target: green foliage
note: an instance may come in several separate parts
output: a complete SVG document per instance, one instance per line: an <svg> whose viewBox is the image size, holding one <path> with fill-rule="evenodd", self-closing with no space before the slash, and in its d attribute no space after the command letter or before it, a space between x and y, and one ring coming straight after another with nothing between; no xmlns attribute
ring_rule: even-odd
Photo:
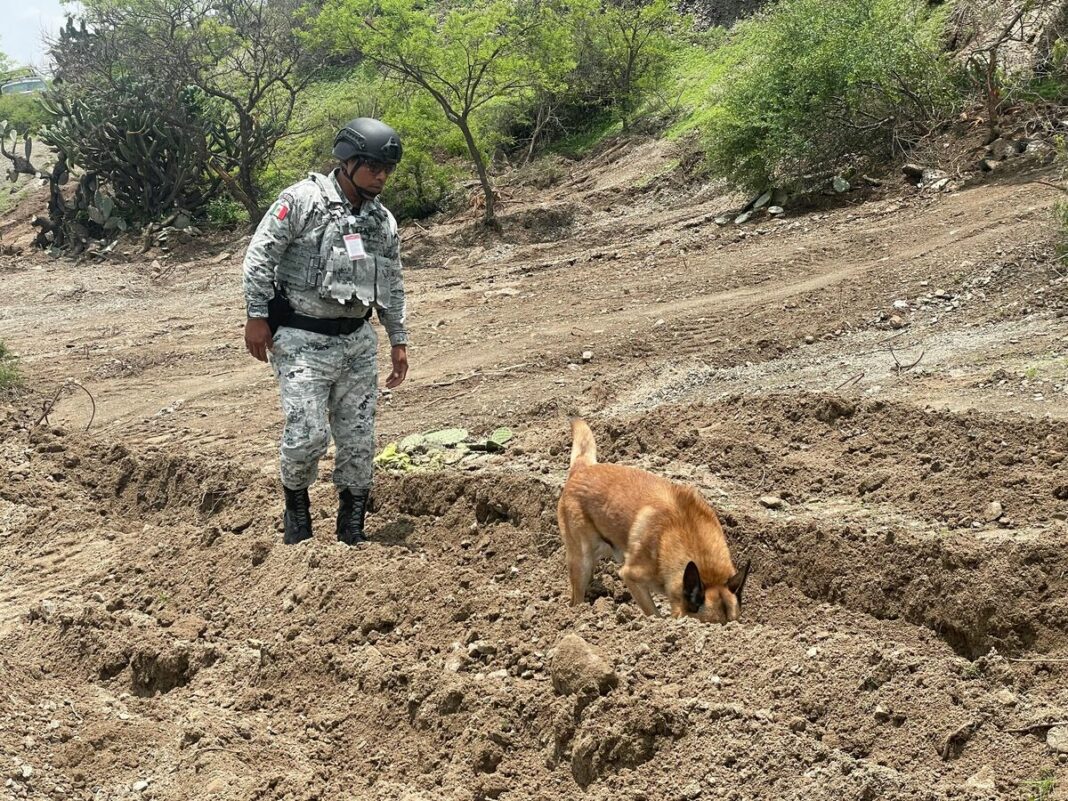
<svg viewBox="0 0 1068 801"><path fill-rule="evenodd" d="M477 0L434 8L418 0L330 0L318 18L317 34L338 53L358 53L376 63L392 78L416 87L435 103L443 117L460 131L483 188L486 222L494 221L494 196L485 156L494 144L487 134L502 129L499 120L505 108L539 92L551 91L570 65L558 47L562 35L558 17L551 5L515 3L510 0Z"/></svg>
<svg viewBox="0 0 1068 801"><path fill-rule="evenodd" d="M36 135L40 129L49 123L51 118L41 102L40 96L34 93L16 94L0 95L0 121L7 121L9 127L21 136L28 135Z"/></svg>
<svg viewBox="0 0 1068 801"><path fill-rule="evenodd" d="M217 195L205 204L203 211L208 223L212 226L218 228L231 228L249 224L248 211L239 203L227 195Z"/></svg>
<svg viewBox="0 0 1068 801"><path fill-rule="evenodd" d="M261 217L260 190L255 179L287 132L295 100L319 68L321 54L302 39L309 12L300 0L196 0L90 0L79 9L77 21L68 22L51 49L57 78L47 98L60 120L49 129L49 142L67 154L72 165L97 174L113 186L117 203L131 218L152 219L179 207L193 212L222 189L245 208L249 220Z"/></svg>
<svg viewBox="0 0 1068 801"><path fill-rule="evenodd" d="M274 194L304 177L310 170L326 170L332 166L331 147L336 132L346 121L359 116L373 116L383 119L398 130L404 143L404 158L390 179L383 194L383 202L400 218L423 217L441 209L458 172L450 160L466 154L466 146L457 128L447 122L432 99L413 88L385 78L375 68L365 65L352 70L338 70L312 85L299 97L293 118L293 133L279 144L272 161L259 177L266 193Z"/></svg>
<svg viewBox="0 0 1068 801"><path fill-rule="evenodd" d="M610 136L622 133L621 121L610 110L603 110L589 118L585 125L574 132L557 140L549 146L549 150L574 159L579 159L585 157L601 142Z"/></svg>
<svg viewBox="0 0 1068 801"><path fill-rule="evenodd" d="M1057 784L1052 770L1045 770L1038 779L1025 782L1023 790L1026 801L1050 801Z"/></svg>
<svg viewBox="0 0 1068 801"><path fill-rule="evenodd" d="M17 366L17 362L16 358L2 341L0 341L0 391L11 389L20 385L21 381L21 377Z"/></svg>
<svg viewBox="0 0 1068 801"><path fill-rule="evenodd" d="M676 12L667 0L653 0L649 2L611 3L602 4L597 0L573 0L568 7L568 26L575 31L579 56L572 79L587 96L600 97L619 117L625 130L630 126L643 99L666 91L671 59L678 48L673 38L683 35L689 27L689 20Z"/></svg>
<svg viewBox="0 0 1068 801"><path fill-rule="evenodd" d="M740 24L717 55L717 72L723 76L712 92L713 107L704 115L711 170L740 186L751 189L795 183L808 176L821 176L845 168L858 153L879 161L908 146L932 127L950 118L961 99L952 66L939 49L937 32L920 0L842 0L833 4L820 0L784 0L766 13Z"/></svg>

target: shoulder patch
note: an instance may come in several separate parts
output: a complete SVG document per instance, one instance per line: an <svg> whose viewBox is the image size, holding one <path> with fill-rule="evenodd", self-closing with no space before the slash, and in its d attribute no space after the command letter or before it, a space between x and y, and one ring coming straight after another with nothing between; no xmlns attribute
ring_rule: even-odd
<svg viewBox="0 0 1068 801"><path fill-rule="evenodd" d="M284 192L279 195L278 199L270 211L270 214L280 221L284 221L292 210L295 204L295 199L293 195L288 192Z"/></svg>

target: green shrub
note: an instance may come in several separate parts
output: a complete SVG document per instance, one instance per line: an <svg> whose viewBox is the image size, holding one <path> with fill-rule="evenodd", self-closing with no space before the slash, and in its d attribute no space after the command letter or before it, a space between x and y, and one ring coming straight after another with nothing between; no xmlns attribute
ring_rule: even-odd
<svg viewBox="0 0 1068 801"><path fill-rule="evenodd" d="M9 94L0 96L0 121L7 121L9 127L21 135L29 134L34 135L44 126L49 123L51 118L40 101L40 96L36 94Z"/></svg>
<svg viewBox="0 0 1068 801"><path fill-rule="evenodd" d="M859 153L876 162L905 149L933 127L951 118L962 99L958 73L938 47L939 26L919 0L784 0L769 11L739 25L718 54L718 71L723 77L712 92L713 106L706 115L706 142L712 171L741 187L760 190L770 185L794 186L805 178L826 176L847 167Z"/></svg>
<svg viewBox="0 0 1068 801"><path fill-rule="evenodd" d="M0 341L0 391L4 391L18 386L21 382L21 377L18 368L16 358L2 341Z"/></svg>
<svg viewBox="0 0 1068 801"><path fill-rule="evenodd" d="M204 215L211 226L219 228L231 228L241 225L245 225L249 222L247 210L239 203L228 195L215 195L204 207Z"/></svg>
<svg viewBox="0 0 1068 801"><path fill-rule="evenodd" d="M440 209L459 170L449 162L452 157L465 153L464 143L453 126L447 124L429 98L409 91L398 83L384 80L368 65L351 70L341 70L312 85L299 99L290 135L277 147L272 161L259 177L266 193L275 194L313 171L329 170L334 164L331 152L334 137L341 126L353 117L370 116L383 119L399 131L405 148L402 163L387 184L382 201L400 218L423 217Z"/></svg>

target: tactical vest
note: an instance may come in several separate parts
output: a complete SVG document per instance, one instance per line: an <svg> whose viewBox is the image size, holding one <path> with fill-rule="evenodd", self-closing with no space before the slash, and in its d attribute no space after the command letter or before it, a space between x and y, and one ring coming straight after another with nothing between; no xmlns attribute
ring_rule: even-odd
<svg viewBox="0 0 1068 801"><path fill-rule="evenodd" d="M356 300L368 308L389 309L394 275L400 270L399 253L399 237L392 229L388 212L377 199L354 216L349 202L338 193L333 181L327 176L311 172L309 176L320 191L325 209L314 208L319 220L309 220L307 231L318 232L317 245L315 236L305 236L291 243L284 252L276 269L276 279L286 286L296 290L318 289L319 297L345 305ZM348 234L359 234L365 254L363 258L350 258L344 238Z"/></svg>

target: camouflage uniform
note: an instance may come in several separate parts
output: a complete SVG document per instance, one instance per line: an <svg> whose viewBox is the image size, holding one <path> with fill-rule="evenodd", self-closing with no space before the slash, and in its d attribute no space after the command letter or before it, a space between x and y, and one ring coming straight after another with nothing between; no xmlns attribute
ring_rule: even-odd
<svg viewBox="0 0 1068 801"><path fill-rule="evenodd" d="M364 318L375 308L393 346L407 343L406 306L399 254L399 238L395 219L377 198L354 210L345 199L335 173L328 176L313 175L285 190L261 221L249 245L244 262L244 291L249 318L265 318L277 283L297 314L317 318ZM373 433L377 388L377 336L369 321L350 333L334 336L282 325L274 335L271 362L279 383L285 422L281 446L282 483L291 490L305 489L316 480L319 459L326 453L332 432L337 451L333 480L339 489L364 490L370 489L374 443ZM340 233L359 233L367 260L351 262ZM363 279L351 273L355 262L364 265Z"/></svg>

